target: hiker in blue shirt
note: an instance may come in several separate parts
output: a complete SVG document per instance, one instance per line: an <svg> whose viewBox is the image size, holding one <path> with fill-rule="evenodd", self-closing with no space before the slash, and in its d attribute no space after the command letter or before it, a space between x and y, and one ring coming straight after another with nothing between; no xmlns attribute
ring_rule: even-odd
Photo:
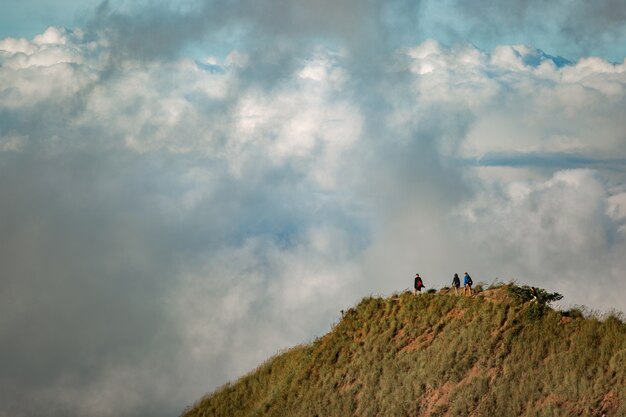
<svg viewBox="0 0 626 417"><path fill-rule="evenodd" d="M471 278L467 272L465 272L464 281L464 287L463 294L466 294L468 291L470 296L472 295L472 288L473 282Z"/></svg>

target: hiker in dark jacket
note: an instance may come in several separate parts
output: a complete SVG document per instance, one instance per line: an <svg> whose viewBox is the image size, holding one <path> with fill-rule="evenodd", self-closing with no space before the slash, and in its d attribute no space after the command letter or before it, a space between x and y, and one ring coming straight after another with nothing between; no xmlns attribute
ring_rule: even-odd
<svg viewBox="0 0 626 417"><path fill-rule="evenodd" d="M421 294L421 290L424 286L423 282L420 276L419 275L417 272L414 281L414 289L413 293L415 297L419 291Z"/></svg>
<svg viewBox="0 0 626 417"><path fill-rule="evenodd" d="M473 282L471 278L467 272L465 272L464 281L464 287L463 294L469 293L470 297L472 294L472 288Z"/></svg>
<svg viewBox="0 0 626 417"><path fill-rule="evenodd" d="M452 282L452 286L453 286L455 291L455 295L458 295L458 290L460 286L460 279L457 273L455 273Z"/></svg>

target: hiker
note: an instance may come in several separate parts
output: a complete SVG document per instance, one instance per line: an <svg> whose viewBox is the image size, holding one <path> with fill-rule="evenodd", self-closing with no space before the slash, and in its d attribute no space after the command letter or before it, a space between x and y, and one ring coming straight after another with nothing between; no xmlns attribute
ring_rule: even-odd
<svg viewBox="0 0 626 417"><path fill-rule="evenodd" d="M414 288L413 295L416 296L419 291L421 294L421 290L424 286L422 279L417 272L414 281Z"/></svg>
<svg viewBox="0 0 626 417"><path fill-rule="evenodd" d="M455 291L455 295L458 295L458 290L460 286L460 279L457 273L455 273L452 282L452 286L453 286Z"/></svg>
<svg viewBox="0 0 626 417"><path fill-rule="evenodd" d="M467 272L465 272L464 281L464 288L463 292L464 296L468 291L470 296L472 295L472 288L473 282L471 278Z"/></svg>

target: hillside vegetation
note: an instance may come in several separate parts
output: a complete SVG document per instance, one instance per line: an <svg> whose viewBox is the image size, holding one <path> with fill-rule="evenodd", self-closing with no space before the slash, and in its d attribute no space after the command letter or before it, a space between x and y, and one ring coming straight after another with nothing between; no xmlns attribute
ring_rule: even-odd
<svg viewBox="0 0 626 417"><path fill-rule="evenodd" d="M347 311L341 321L327 334L308 345L297 346L270 359L253 372L205 397L184 412L184 417L217 416L465 416L505 417L510 416L559 416L626 417L626 325L618 315L585 318L578 310L558 312L535 300L528 301L520 287L509 284L483 291L472 297L457 296L445 290L413 297L409 292L386 298L365 298L355 307Z"/></svg>

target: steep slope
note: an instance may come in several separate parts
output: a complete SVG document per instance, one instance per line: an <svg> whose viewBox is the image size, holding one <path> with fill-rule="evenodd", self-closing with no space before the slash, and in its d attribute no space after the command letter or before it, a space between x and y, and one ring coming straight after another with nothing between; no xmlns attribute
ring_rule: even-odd
<svg viewBox="0 0 626 417"><path fill-rule="evenodd" d="M298 346L269 360L252 373L204 398L185 412L184 416L439 416L626 416L626 325L617 317L584 319L579 312L561 313L548 308L538 316L534 302L524 303L514 298L511 285L485 291L471 298L441 293L414 297L407 293L389 298L366 298L348 312L332 331L309 345Z"/></svg>

